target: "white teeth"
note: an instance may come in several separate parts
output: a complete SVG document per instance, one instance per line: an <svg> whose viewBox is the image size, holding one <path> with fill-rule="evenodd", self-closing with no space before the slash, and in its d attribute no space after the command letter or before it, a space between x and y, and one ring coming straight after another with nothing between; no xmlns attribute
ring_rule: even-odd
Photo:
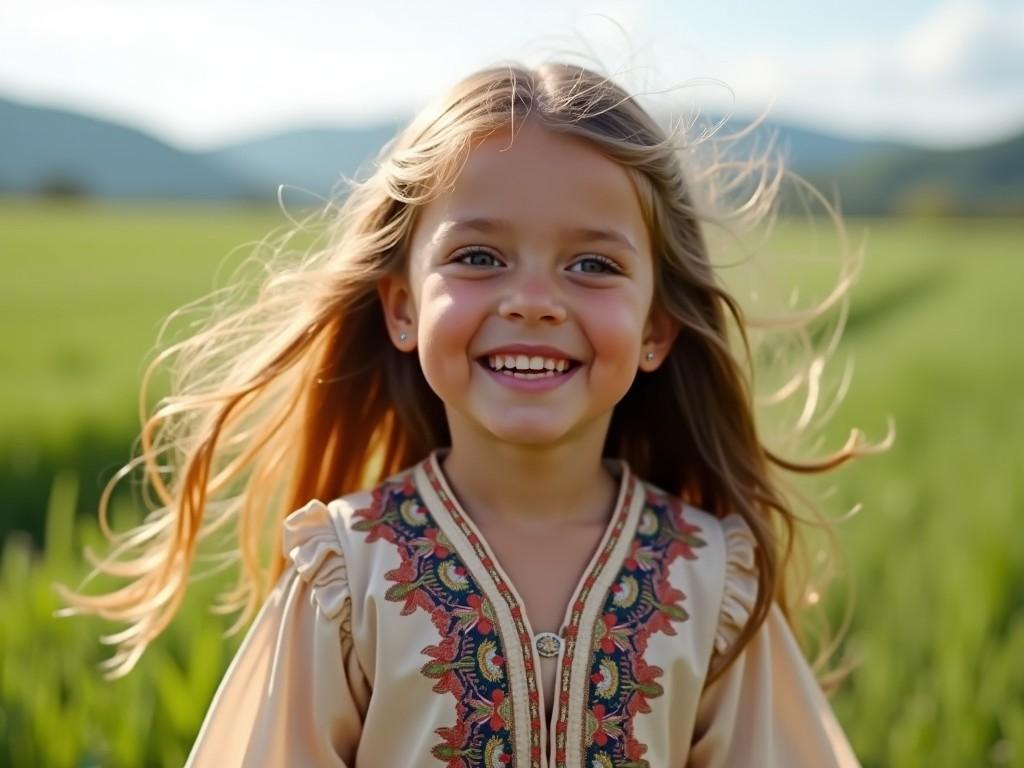
<svg viewBox="0 0 1024 768"><path fill-rule="evenodd" d="M492 369L500 371L504 369L523 372L560 373L568 369L570 365L569 360L548 358L541 356L512 355L498 354L488 356L488 364Z"/></svg>

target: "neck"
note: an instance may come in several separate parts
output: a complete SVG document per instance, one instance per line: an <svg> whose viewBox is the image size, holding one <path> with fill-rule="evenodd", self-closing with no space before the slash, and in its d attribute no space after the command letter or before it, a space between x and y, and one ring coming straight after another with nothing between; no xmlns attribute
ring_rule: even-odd
<svg viewBox="0 0 1024 768"><path fill-rule="evenodd" d="M519 523L531 526L554 524L602 524L610 518L617 498L620 481L616 475L618 468L614 462L602 462L603 438L568 442L541 446L461 439L466 436L452 430L452 448L440 457L440 463L451 488L467 514L476 519L504 523Z"/></svg>

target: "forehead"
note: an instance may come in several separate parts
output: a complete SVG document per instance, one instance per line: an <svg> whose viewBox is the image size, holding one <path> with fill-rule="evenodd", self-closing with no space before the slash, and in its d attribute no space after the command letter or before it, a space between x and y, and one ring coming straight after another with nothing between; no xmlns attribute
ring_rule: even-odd
<svg viewBox="0 0 1024 768"><path fill-rule="evenodd" d="M589 229L613 230L625 236L639 253L648 252L649 242L638 197L632 181L626 169L604 155L585 140L548 131L532 120L516 128L514 139L507 129L495 133L474 145L453 188L420 210L413 243L421 246L441 239L451 232L455 222L478 218L503 220L522 241L557 237L568 232Z"/></svg>

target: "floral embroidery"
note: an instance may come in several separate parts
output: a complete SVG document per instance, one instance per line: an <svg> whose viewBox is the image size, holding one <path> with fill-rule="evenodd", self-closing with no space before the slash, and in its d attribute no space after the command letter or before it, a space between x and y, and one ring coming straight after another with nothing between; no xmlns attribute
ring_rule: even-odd
<svg viewBox="0 0 1024 768"><path fill-rule="evenodd" d="M639 597L639 585L637 579L631 575L627 574L611 587L613 594L612 601L615 606L621 608L628 608L634 604Z"/></svg>
<svg viewBox="0 0 1024 768"><path fill-rule="evenodd" d="M566 751L569 710L568 692L573 658L575 654L580 621L585 603L605 566L626 525L633 498L638 486L638 480L630 472L623 483L625 488L614 514L609 534L603 544L588 575L584 579L580 592L572 606L569 623L564 630L564 644L557 687L560 693L557 702L557 717L555 725L555 751L553 765L562 768L566 765ZM451 499L431 462L427 461L423 467L434 491L455 523L466 537L490 575L509 608L519 636L520 651L523 655L529 695L530 723L531 767L539 768L542 749L540 742L541 724L541 709L534 666L530 635L526 628L521 607L517 605L510 589L501 576L483 543L464 517L458 505Z"/></svg>
<svg viewBox="0 0 1024 768"><path fill-rule="evenodd" d="M584 735L585 766L650 766L643 757L648 748L633 736L633 720L636 715L652 711L648 701L663 695L664 689L658 680L664 672L660 667L648 664L644 658L649 638L657 632L676 635L673 623L686 621L690 616L681 604L686 595L670 585L668 571L675 558L696 559L695 549L707 543L697 535L702 529L684 520L684 501L648 487L637 531L621 570L610 591L601 617L596 623L591 656L590 701Z"/></svg>
<svg viewBox="0 0 1024 768"><path fill-rule="evenodd" d="M477 651L477 656L478 666L481 672L488 681L495 682L502 679L504 675L504 660L498 652L496 643L491 640L484 640L480 645Z"/></svg>
<svg viewBox="0 0 1024 768"><path fill-rule="evenodd" d="M597 703L587 712L586 725L586 739L602 747L607 744L610 738L621 738L623 734L623 722L626 716L614 714L607 712L604 703Z"/></svg>
<svg viewBox="0 0 1024 768"><path fill-rule="evenodd" d="M560 672L558 715L556 726L556 749L554 757L554 765L558 768L565 768L569 709L569 698L567 694L569 689L572 664L575 655L580 622L584 606L599 576L608 562L615 546L621 538L639 483L634 475L629 473L625 481L625 490L617 508L610 535L604 543L594 565L593 569L584 581L583 586L573 606L570 624L566 631L567 640ZM587 724L595 711L603 712L604 704L597 704L587 716ZM618 627L619 635L628 634L628 628ZM603 728L599 727L596 732L604 734ZM598 723L605 722L598 717Z"/></svg>
<svg viewBox="0 0 1024 768"><path fill-rule="evenodd" d="M508 750L507 746L499 737L495 736L489 739L485 747L484 754L484 765L488 768L503 768L512 764L512 756Z"/></svg>
<svg viewBox="0 0 1024 768"><path fill-rule="evenodd" d="M591 675L591 681L594 683L596 696L601 699L608 699L614 697L618 691L619 683L619 675L618 668L612 660L606 657L600 659L597 665L598 671Z"/></svg>
<svg viewBox="0 0 1024 768"><path fill-rule="evenodd" d="M427 612L440 635L440 643L421 649L428 658L420 673L434 682L432 691L451 694L455 700L455 726L436 729L443 741L432 748L432 754L449 768L468 768L482 764L497 768L511 764L514 727L512 703L508 695L501 640L496 631L494 611L417 494L411 471L402 477L374 488L370 507L356 511L353 529L366 533L366 541L384 540L396 545L402 564L384 575L393 583L385 593L386 600L402 603L401 614L408 615L419 609Z"/></svg>
<svg viewBox="0 0 1024 768"><path fill-rule="evenodd" d="M503 647L495 609L419 495L413 470L375 487L369 508L355 511L354 530L365 533L367 542L387 541L396 547L401 564L384 574L390 584L384 598L399 605L402 616L424 610L439 633L439 642L420 651L427 658L420 671L438 694L451 694L455 702L454 725L435 729L441 740L430 752L449 768L484 765L498 768L512 764L516 729L505 650L521 654L526 675L529 721L518 726L529 730L528 766L539 768L542 760L542 711L530 637L522 610L479 536L451 497L430 459L421 466L435 494L494 582L496 595L508 608L515 630L509 650ZM610 527L570 609L558 677L552 766L566 768L570 677L575 652L589 655L589 680L580 733L583 764L592 768L650 766L644 756L649 748L635 738L633 724L636 716L651 712L650 701L664 695L661 668L644 660L649 640L655 633L676 634L675 624L688 620L684 593L672 586L667 572L677 558L696 560L695 549L705 545L700 528L684 520L684 501L641 484L630 473L623 483L623 492ZM634 533L621 566L606 595L595 596L604 602L591 633L580 629L582 611L622 537L636 493L645 493ZM584 636L590 644L576 647Z"/></svg>
<svg viewBox="0 0 1024 768"><path fill-rule="evenodd" d="M530 638L521 609L516 603L509 587L502 578L482 541L464 518L457 504L451 499L431 462L428 460L422 465L433 490L452 519L465 536L496 585L501 596L509 607L518 634L519 652L523 655L528 689L530 717L530 748L531 768L539 768L542 749L540 742L541 722L541 711L536 678L534 674ZM496 619L489 601L477 594L468 596L469 609L455 609L462 619L485 627L490 631Z"/></svg>

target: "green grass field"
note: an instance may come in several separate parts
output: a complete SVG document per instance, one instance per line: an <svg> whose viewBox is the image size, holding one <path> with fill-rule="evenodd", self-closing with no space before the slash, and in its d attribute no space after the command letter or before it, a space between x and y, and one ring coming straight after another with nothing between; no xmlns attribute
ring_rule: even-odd
<svg viewBox="0 0 1024 768"><path fill-rule="evenodd" d="M1024 766L1024 539L1016 525L1024 507L1024 346L1016 333L1024 318L1024 222L979 219L850 221L853 235L867 235L867 256L833 374L849 359L854 363L852 386L829 426L822 453L839 449L852 428L861 428L871 443L882 439L890 415L897 426L894 448L827 475L837 488L826 507L834 516L860 502L863 510L840 528L848 573L856 589L856 615L845 649L863 660L833 704L864 766ZM120 628L86 619L55 620L51 580L76 582L88 571L79 551L83 542L98 542L93 509L100 485L126 460L137 429L137 388L161 321L169 312L219 286L259 239L285 222L280 212L232 209L95 206L54 208L11 202L0 205L0 257L8 278L0 284L0 351L7 373L0 382L0 471L9 505L4 528L45 529L45 549L34 555L28 534L6 535L0 571L0 764L16 766L181 766L221 673L238 643L218 639L230 620L206 613L216 583L198 583L174 626L148 652L129 679L105 684L93 667L111 651L95 635ZM797 224L779 235L797 248L809 233ZM830 595L827 604L838 617L838 595ZM123 501L117 513L132 517Z"/></svg>

